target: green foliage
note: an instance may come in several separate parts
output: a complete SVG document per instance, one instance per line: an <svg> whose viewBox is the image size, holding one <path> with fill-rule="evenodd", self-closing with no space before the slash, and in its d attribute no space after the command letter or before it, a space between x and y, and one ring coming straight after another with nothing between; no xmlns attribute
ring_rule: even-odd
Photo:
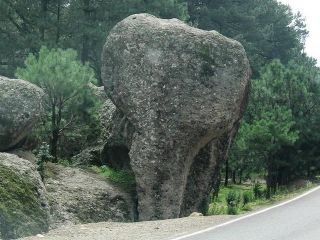
<svg viewBox="0 0 320 240"><path fill-rule="evenodd" d="M43 0L31 1L17 0L13 1L7 0L2 0L0 3L0 35L1 39L0 46L0 53L1 57L0 66L0 75L13 76L16 68L23 66L23 61L28 53L37 53L43 44L52 48L72 48L76 50L81 59L82 63L88 62L95 72L96 78L100 79L100 57L102 48L109 32L115 24L131 14L142 13L148 13L165 18L178 18L184 20L189 19L187 4L185 1L175 0L110 0L106 1L94 0L77 0L69 1L65 0L53 1Z"/></svg>
<svg viewBox="0 0 320 240"><path fill-rule="evenodd" d="M93 170L100 175L104 177L113 183L120 186L127 190L132 190L135 186L135 178L133 172L124 170L115 170L109 167L105 166L100 167L94 166L93 165L92 170Z"/></svg>
<svg viewBox="0 0 320 240"><path fill-rule="evenodd" d="M39 150L37 154L37 169L42 179L43 180L44 180L45 172L45 166L46 162L51 161L53 157L50 154L50 149L49 145L45 142L43 142L39 149Z"/></svg>
<svg viewBox="0 0 320 240"><path fill-rule="evenodd" d="M281 171L283 176L278 177L281 185L293 178L306 175L315 175L319 166L318 161L320 153L315 146L320 140L315 121L319 120L319 79L319 71L314 60L308 57L301 51L304 47L304 42L308 32L301 14L294 14L289 7L275 0L250 0L246 1L220 0L188 0L190 21L193 25L203 29L216 30L225 35L241 42L245 48L253 71L253 78L248 108L245 114L245 120L242 125L231 149L226 166L226 175L230 172L237 173L240 182L245 178L249 178L253 175L264 176L266 171L272 172L276 175ZM226 176L226 183L230 176Z"/></svg>
<svg viewBox="0 0 320 240"><path fill-rule="evenodd" d="M1 39L0 46L0 54L2 58L0 65L0 75L12 76L17 66L21 67L26 54L39 52L41 45L53 47L71 48L75 49L81 58L82 63L88 62L95 72L98 79L100 75L100 56L102 47L109 32L115 24L131 14L146 12L164 18L177 18L188 22L192 25L208 30L216 30L227 36L238 40L244 45L249 56L254 75L258 75L260 68L276 57L286 63L300 53L307 33L305 24L302 16L298 14L293 14L290 8L274 0L249 0L245 1L221 0L200 1L196 0L121 0L97 1L99 0L49 1L45 0L28 2L21 0L12 1L4 0L0 4L0 35Z"/></svg>
<svg viewBox="0 0 320 240"><path fill-rule="evenodd" d="M254 197L255 199L259 199L263 197L264 193L263 187L261 183L257 182L258 183L254 183L253 188Z"/></svg>
<svg viewBox="0 0 320 240"><path fill-rule="evenodd" d="M269 199L266 198L265 189L266 191L266 184L256 183L252 185L231 185L227 187L222 187L219 193L217 198L211 200L208 210L207 214L210 215L240 214L250 211L254 210L263 206L269 205L290 198L292 198L298 195L314 186L313 184L307 184L298 189L285 187L283 186L278 188L275 194Z"/></svg>
<svg viewBox="0 0 320 240"><path fill-rule="evenodd" d="M229 159L231 168L239 171L239 169L247 175L254 173L263 176L267 172L268 194L274 193L278 185L286 184L291 180L298 177L310 176L311 170L311 166L318 166L311 159L310 153L315 154L312 145L320 139L316 131L311 129L316 129L315 119L319 119L319 100L320 94L319 90L320 84L318 80L319 72L317 68L313 65L301 65L292 61L286 66L282 64L279 60L274 60L262 69L260 74L260 78L252 81L252 85L250 93L249 102L244 121L241 125L239 132L231 149Z"/></svg>
<svg viewBox="0 0 320 240"><path fill-rule="evenodd" d="M57 161L58 153L58 144L62 136L64 137L71 133L79 132L80 136L85 138L91 134L91 130L82 126L89 126L95 114L93 114L98 101L94 95L90 93L89 82L95 82L94 73L92 69L87 65L81 64L77 59L77 53L73 50L54 49L50 50L46 47L42 47L37 57L31 53L25 62L25 68L17 68L16 77L27 80L37 85L43 89L47 95L46 104L47 115L45 120L44 133L43 139L50 139L50 144L51 154Z"/></svg>
<svg viewBox="0 0 320 240"><path fill-rule="evenodd" d="M88 61L91 67L95 70L98 79L100 76L100 68L101 64L100 60L101 56L102 48L106 40L106 37L112 28L119 22L131 14L144 13L148 13L165 18L178 18L184 20L188 18L187 10L187 6L184 1L176 0L153 0L149 1L137 0L112 0L108 1L88 0L76 0L71 2L69 6L65 10L66 26L67 34L71 34L71 37L67 45L77 50L82 62Z"/></svg>
<svg viewBox="0 0 320 240"><path fill-rule="evenodd" d="M81 94L81 89L85 88L89 82L95 82L93 70L88 67L88 65L82 65L77 59L77 53L71 49L64 50L60 49L54 49L50 50L46 47L42 47L38 55L30 54L25 61L25 68L17 68L16 76L22 79L25 79L39 86L47 93L49 97L48 101L52 104L57 102L63 104L70 99L72 101L69 105L75 105L77 101L81 99L75 97Z"/></svg>
<svg viewBox="0 0 320 240"><path fill-rule="evenodd" d="M273 155L283 146L288 145L292 145L298 138L298 131L294 131L292 130L295 123L292 116L291 111L281 107L276 107L268 111L262 112L259 119L255 120L248 126L243 126L247 128L247 142L251 150L255 150L263 154Z"/></svg>
<svg viewBox="0 0 320 240"><path fill-rule="evenodd" d="M214 203L209 204L208 213L207 213L209 216L214 215L222 215L227 214L227 207L223 205L216 202L212 202Z"/></svg>
<svg viewBox="0 0 320 240"><path fill-rule="evenodd" d="M282 4L275 0L249 0L243 1L223 0L206 0L202 1L194 0L188 0L190 20L192 24L200 28L210 30L216 30L222 34L237 40L243 44L248 54L251 66L255 77L257 77L261 68L272 60L278 58L287 63L290 59L294 58L296 53L300 51L303 47L305 37L308 33L303 19L300 14L294 14L289 7Z"/></svg>
<svg viewBox="0 0 320 240"><path fill-rule="evenodd" d="M250 203L254 200L254 195L252 191L245 191L244 193L243 191L242 198L243 196L243 200L242 203L243 201L243 206L244 206Z"/></svg>
<svg viewBox="0 0 320 240"><path fill-rule="evenodd" d="M232 215L236 215L238 214L238 210L241 200L241 194L239 192L232 190L230 191L229 191L226 197L226 202L228 207L227 212L228 214Z"/></svg>
<svg viewBox="0 0 320 240"><path fill-rule="evenodd" d="M59 159L58 161L58 165L59 164L65 167L71 167L72 166L72 162L70 160L64 159Z"/></svg>

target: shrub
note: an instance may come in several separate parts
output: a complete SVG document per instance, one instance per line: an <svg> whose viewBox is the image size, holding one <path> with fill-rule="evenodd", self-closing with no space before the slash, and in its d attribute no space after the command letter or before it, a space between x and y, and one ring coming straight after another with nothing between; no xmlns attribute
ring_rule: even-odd
<svg viewBox="0 0 320 240"><path fill-rule="evenodd" d="M52 156L50 154L49 145L45 142L43 142L40 147L37 154L37 169L42 179L43 180L44 180L45 166L46 162L51 160L52 158Z"/></svg>
<svg viewBox="0 0 320 240"><path fill-rule="evenodd" d="M263 189L262 184L257 182L257 183L254 184L253 189L255 199L258 199L263 197L264 193Z"/></svg>
<svg viewBox="0 0 320 240"><path fill-rule="evenodd" d="M278 186L276 190L276 193L279 194L289 194L290 192L287 186ZM295 191L295 189L292 190Z"/></svg>
<svg viewBox="0 0 320 240"><path fill-rule="evenodd" d="M236 215L238 212L239 205L241 201L241 195L236 191L232 191L234 190L230 191L229 191L226 197L227 207L228 207L227 212L228 214L232 215Z"/></svg>
<svg viewBox="0 0 320 240"><path fill-rule="evenodd" d="M254 199L254 195L252 191L245 191L243 194L243 206L247 205L247 204L252 202Z"/></svg>
<svg viewBox="0 0 320 240"><path fill-rule="evenodd" d="M54 162L58 162L58 157L63 155L57 152L66 145L66 141L61 143L62 137L69 136L78 137L78 143L72 146L81 148L81 142L85 142L90 137L92 130L85 127L96 121L92 117L99 100L91 92L88 86L89 82L96 82L93 69L87 64L83 65L78 59L77 52L71 49L64 50L60 49L49 49L43 46L38 55L30 54L25 61L25 68L17 68L16 75L18 78L26 80L42 88L46 94L46 98L45 105L46 115L44 119L43 133L40 133L42 139L51 139L50 144L50 153L54 158Z"/></svg>
<svg viewBox="0 0 320 240"><path fill-rule="evenodd" d="M135 185L135 178L133 172L124 170L116 170L106 166L98 167L95 166L91 168L100 175L106 178L113 183L118 185L128 190L132 189Z"/></svg>
<svg viewBox="0 0 320 240"><path fill-rule="evenodd" d="M208 214L208 215L212 216L210 215L223 215L227 213L227 209L226 207L215 202L214 202L209 205Z"/></svg>
<svg viewBox="0 0 320 240"><path fill-rule="evenodd" d="M69 167L73 165L72 164L70 160L64 159L59 159L58 161L58 165L59 164L65 167Z"/></svg>
<svg viewBox="0 0 320 240"><path fill-rule="evenodd" d="M242 207L243 212L244 211L251 211L252 210L252 206L249 204L245 205Z"/></svg>

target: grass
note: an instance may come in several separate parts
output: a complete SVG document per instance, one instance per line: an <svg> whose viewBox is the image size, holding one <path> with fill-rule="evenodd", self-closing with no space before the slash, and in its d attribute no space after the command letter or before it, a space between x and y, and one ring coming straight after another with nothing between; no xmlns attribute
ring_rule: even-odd
<svg viewBox="0 0 320 240"><path fill-rule="evenodd" d="M126 190L130 190L134 189L135 185L135 178L133 173L129 171L121 170L115 170L106 166L104 166L100 167L94 166L90 168L96 173L105 178L116 185L120 186L121 187Z"/></svg>
<svg viewBox="0 0 320 240"><path fill-rule="evenodd" d="M63 166L66 167L72 167L72 161L71 160L63 159L59 159L58 162L58 164Z"/></svg>
<svg viewBox="0 0 320 240"><path fill-rule="evenodd" d="M253 185L231 185L227 187L222 187L217 198L211 201L208 211L208 215L224 215L230 213L234 215L237 214L241 214L277 203L294 197L315 186L312 184L308 184L307 186L297 189L290 189L283 187L279 188L277 192L269 199L265 199L265 193L266 187L264 183L261 188L263 195L260 197L254 197ZM231 206L227 204L227 199L229 195L240 196L240 202L236 203L236 207ZM244 198L248 198L246 200L247 204L244 204ZM243 195L247 195L246 197Z"/></svg>
<svg viewBox="0 0 320 240"><path fill-rule="evenodd" d="M116 170L106 166L100 166L102 167L94 166L85 169L95 173L99 175L115 185L120 187L124 190L129 191L135 189L135 179L134 175L132 171L120 170ZM56 165L50 162L46 162L45 174L45 178L53 178L57 175L57 171L60 169L56 167ZM59 160L57 164L62 166L65 167L73 167L72 162L68 160L60 159Z"/></svg>

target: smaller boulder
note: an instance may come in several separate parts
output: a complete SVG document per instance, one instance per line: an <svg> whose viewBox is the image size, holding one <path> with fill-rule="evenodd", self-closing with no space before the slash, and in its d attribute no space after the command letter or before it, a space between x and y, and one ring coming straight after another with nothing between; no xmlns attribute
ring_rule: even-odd
<svg viewBox="0 0 320 240"><path fill-rule="evenodd" d="M202 213L194 212L192 214L191 213L189 217L200 217L204 216Z"/></svg>
<svg viewBox="0 0 320 240"><path fill-rule="evenodd" d="M98 166L102 166L103 165L101 161L101 154L102 148L101 146L97 146L95 147L87 148L78 154L73 157L71 163L72 161L73 166L78 167Z"/></svg>
<svg viewBox="0 0 320 240"><path fill-rule="evenodd" d="M49 163L47 165L47 174L45 182L52 215L52 222L51 227L54 228L76 224L102 222L108 221L129 222L134 221L134 206L132 196L118 187L113 185L104 178L92 172L86 171L82 169L65 167Z"/></svg>
<svg viewBox="0 0 320 240"><path fill-rule="evenodd" d="M15 155L6 153L0 153L0 239L11 239L33 235L48 231L49 225L49 210L47 201L45 195L45 189L35 165L27 160L19 158Z"/></svg>
<svg viewBox="0 0 320 240"><path fill-rule="evenodd" d="M13 148L17 145L27 136L34 125L36 124L43 112L42 104L42 100L44 96L44 92L36 86L28 82L21 80L8 78L0 76L0 151L6 151Z"/></svg>

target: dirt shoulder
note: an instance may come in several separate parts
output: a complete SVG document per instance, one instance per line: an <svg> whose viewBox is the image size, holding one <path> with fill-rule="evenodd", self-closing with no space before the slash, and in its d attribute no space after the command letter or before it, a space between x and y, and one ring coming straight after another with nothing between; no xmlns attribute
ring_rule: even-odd
<svg viewBox="0 0 320 240"><path fill-rule="evenodd" d="M42 239L55 240L170 240L174 238L188 234L230 221L245 215L246 214L234 216L230 215L219 215L204 217L190 217L184 218L155 221L131 223L102 222L100 223L87 224L68 226L62 227L52 230L47 234L23 238L23 240L38 240ZM268 208L273 205L279 204L288 201L288 200L298 196L307 191L307 189L302 189L287 197L271 204L264 205L257 207L254 211L246 213L248 214Z"/></svg>
<svg viewBox="0 0 320 240"><path fill-rule="evenodd" d="M220 216L198 217L190 217L178 219L132 223L121 223L107 222L91 224L77 225L56 229L51 231L43 236L41 235L25 238L22 239L26 240L38 240L42 239L55 240L71 240L75 239L80 240L144 240L167 240L183 235L207 228L230 220L236 218L236 216L226 216Z"/></svg>

